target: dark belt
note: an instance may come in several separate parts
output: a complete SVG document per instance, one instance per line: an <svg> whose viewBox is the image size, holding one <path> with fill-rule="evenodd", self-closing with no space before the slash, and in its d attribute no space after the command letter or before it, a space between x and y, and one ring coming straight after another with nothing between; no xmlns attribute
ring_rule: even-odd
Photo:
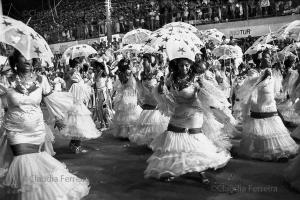
<svg viewBox="0 0 300 200"><path fill-rule="evenodd" d="M182 133L186 132L190 134L195 134L202 133L202 128L184 128L175 126L171 124L169 124L167 130L167 131L171 131L177 133Z"/></svg>
<svg viewBox="0 0 300 200"><path fill-rule="evenodd" d="M145 104L141 106L143 110L155 110L156 108L157 107L152 105L146 104Z"/></svg>
<svg viewBox="0 0 300 200"><path fill-rule="evenodd" d="M44 98L52 94L53 92L53 91L52 89L49 93L41 95L44 97Z"/></svg>
<svg viewBox="0 0 300 200"><path fill-rule="evenodd" d="M44 144L40 145L29 144L27 143L21 143L23 144L10 145L11 148L14 155L15 156L25 155L28 154L37 153L41 152L45 150L45 148Z"/></svg>
<svg viewBox="0 0 300 200"><path fill-rule="evenodd" d="M249 111L251 112L250 115L251 118L259 119L268 118L275 116L278 116L278 112L277 111L275 112L257 112Z"/></svg>

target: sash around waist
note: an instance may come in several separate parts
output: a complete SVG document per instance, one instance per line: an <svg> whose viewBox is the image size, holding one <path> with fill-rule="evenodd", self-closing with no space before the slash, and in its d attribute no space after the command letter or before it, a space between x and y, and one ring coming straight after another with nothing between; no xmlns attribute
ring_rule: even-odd
<svg viewBox="0 0 300 200"><path fill-rule="evenodd" d="M177 133L184 133L195 134L202 133L202 128L188 128L178 127L174 125L170 124L169 123L167 130L167 131L171 131Z"/></svg>
<svg viewBox="0 0 300 200"><path fill-rule="evenodd" d="M147 104L144 104L141 106L143 110L155 110L156 108L156 106Z"/></svg>
<svg viewBox="0 0 300 200"><path fill-rule="evenodd" d="M278 116L278 112L277 111L275 112L256 112L250 111L250 116L251 118L260 119L269 118L274 116Z"/></svg>
<svg viewBox="0 0 300 200"><path fill-rule="evenodd" d="M15 157L16 156L17 156L29 154L43 152L45 150L45 146L44 143L40 145L31 144L27 143L22 143L20 144L10 145L12 151Z"/></svg>

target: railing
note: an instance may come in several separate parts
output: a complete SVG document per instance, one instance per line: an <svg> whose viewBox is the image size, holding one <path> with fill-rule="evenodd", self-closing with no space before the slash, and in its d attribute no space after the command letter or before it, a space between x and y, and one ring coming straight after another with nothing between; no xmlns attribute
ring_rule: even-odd
<svg viewBox="0 0 300 200"><path fill-rule="evenodd" d="M285 0L282 5L275 3L267 7L262 7L254 4L252 0L246 2L241 2L237 4L223 4L215 6L201 6L188 9L184 11L180 10L176 10L171 12L157 13L149 11L146 13L132 14L132 20L127 20L121 17L117 20L112 20L112 34L125 33L135 28L143 28L151 30L155 30L170 22L183 21L195 25L227 22L266 17L289 15L295 13L299 13L300 7L300 1L295 1L292 8L286 4ZM107 33L106 22L103 18L95 23L87 22L86 23L72 28L46 31L47 34L41 33L49 43L53 43L85 39L94 38L105 35Z"/></svg>

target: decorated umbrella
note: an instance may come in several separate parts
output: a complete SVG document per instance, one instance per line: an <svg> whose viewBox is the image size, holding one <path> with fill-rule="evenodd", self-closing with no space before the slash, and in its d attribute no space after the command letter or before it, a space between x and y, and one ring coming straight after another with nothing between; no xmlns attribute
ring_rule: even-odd
<svg viewBox="0 0 300 200"><path fill-rule="evenodd" d="M262 36L255 41L252 46L256 46L258 44L266 44L275 40L276 38L274 34L275 33L270 33L266 34Z"/></svg>
<svg viewBox="0 0 300 200"><path fill-rule="evenodd" d="M300 42L296 42L296 43L291 44L285 47L282 51L285 52L287 51L292 52L296 52L298 48L299 50L300 48Z"/></svg>
<svg viewBox="0 0 300 200"><path fill-rule="evenodd" d="M67 64L69 59L73 59L79 57L87 57L92 54L97 54L97 51L92 47L86 44L81 44L77 45L67 48L65 52L64 52L62 56L62 60L66 62Z"/></svg>
<svg viewBox="0 0 300 200"><path fill-rule="evenodd" d="M229 45L221 45L217 47L211 52L216 56L216 57L224 59L237 58L241 57L240 52L235 46Z"/></svg>
<svg viewBox="0 0 300 200"><path fill-rule="evenodd" d="M115 52L126 54L127 52L136 53L156 53L157 51L152 47L148 45L142 44L131 44L127 45Z"/></svg>
<svg viewBox="0 0 300 200"><path fill-rule="evenodd" d="M190 24L183 22L174 22L167 24L162 27L164 28L179 27L179 28L186 29L189 31L193 32L197 32L198 30L197 28Z"/></svg>
<svg viewBox="0 0 300 200"><path fill-rule="evenodd" d="M135 29L131 31L130 31L124 35L123 39L122 40L122 44L141 44L145 42L149 37L152 32L148 30L144 29Z"/></svg>
<svg viewBox="0 0 300 200"><path fill-rule="evenodd" d="M260 51L265 51L263 50L268 49L272 51L277 51L278 49L278 47L273 45L267 44L255 44L257 45L253 45L248 49L247 50L244 54L248 54L250 55L255 54Z"/></svg>
<svg viewBox="0 0 300 200"><path fill-rule="evenodd" d="M288 38L293 39L297 41L299 41L300 39L300 20L296 20L290 23L285 25L276 31L275 30L274 34L277 39L284 39Z"/></svg>
<svg viewBox="0 0 300 200"><path fill-rule="evenodd" d="M224 35L223 33L218 30L214 28L215 29L201 30L197 31L195 34L202 40L207 43L207 42L211 40L215 44L220 44L222 42L222 38Z"/></svg>
<svg viewBox="0 0 300 200"><path fill-rule="evenodd" d="M50 63L52 62L51 58L55 57L54 56L50 49L49 45L47 43L44 38L31 28L20 21L11 18L6 16L0 16L0 42L2 42L12 46L16 49L20 51L23 56L27 59L37 58L41 58L45 60Z"/></svg>
<svg viewBox="0 0 300 200"><path fill-rule="evenodd" d="M291 52L287 51L281 51L279 52L278 53L278 59L282 61L283 63L286 59L286 58L290 57L294 57L296 60L297 56Z"/></svg>
<svg viewBox="0 0 300 200"><path fill-rule="evenodd" d="M161 52L166 52L166 45L170 43L171 38L172 40L171 41L178 40L185 42L192 50L198 53L200 53L200 48L204 46L204 43L193 33L185 29L180 28L176 27L167 28L167 29L163 28L159 29L151 34L149 39L144 43L154 48L156 51Z"/></svg>
<svg viewBox="0 0 300 200"><path fill-rule="evenodd" d="M171 37L165 45L165 52L170 61L171 60L178 58L187 58L191 60L191 61L195 61L195 57L197 53L201 53L200 52L192 43L187 43L185 39L178 37L174 36L176 37Z"/></svg>

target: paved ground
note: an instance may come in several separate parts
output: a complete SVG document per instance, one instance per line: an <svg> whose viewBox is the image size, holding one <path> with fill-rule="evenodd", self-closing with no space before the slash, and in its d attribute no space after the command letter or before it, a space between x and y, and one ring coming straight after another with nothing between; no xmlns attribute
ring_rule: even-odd
<svg viewBox="0 0 300 200"><path fill-rule="evenodd" d="M146 167L146 160L151 155L151 151L145 147L139 147L132 144L125 140L120 140L113 138L109 133L104 133L101 137L95 140L84 142L83 144L89 151L87 154L75 155L70 152L68 148L68 141L57 136L54 147L57 154L55 157L66 164L70 171L82 178L88 178L91 186L90 194L84 200L190 200L198 199L205 200L225 200L229 199L238 200L277 200L282 199L287 200L300 199L300 193L297 193L288 187L283 178L283 170L287 167L288 163L263 162L233 158L224 169L213 171L209 171L208 175L211 179L213 184L209 187L202 185L198 175L194 174L180 178L174 182L170 183L161 182L156 180L144 179L143 174Z"/></svg>
<svg viewBox="0 0 300 200"><path fill-rule="evenodd" d="M208 174L213 183L209 188L202 185L198 176L194 174L179 179L171 183L166 183L155 180L148 180L143 178L143 172L146 167L146 160L151 155L151 151L144 147L139 147L132 144L125 140L119 140L106 133L99 139L82 143L90 151L86 154L82 155L75 155L70 153L67 147L68 142L64 140L58 139L55 148L57 153L56 158L67 164L70 170L81 177L86 177L90 180L91 188L90 195L85 199L90 200L97 200L101 199L108 200L123 200L127 199L134 200L146 200L151 199L155 200L172 199L172 200L191 199L224 200L229 199L266 200L283 199L287 200L294 199L300 199L300 195L288 187L283 178L283 170L287 167L288 163L284 163L262 162L250 160L232 159L227 166L223 169L215 171L209 171ZM236 190L236 192L231 191Z"/></svg>

